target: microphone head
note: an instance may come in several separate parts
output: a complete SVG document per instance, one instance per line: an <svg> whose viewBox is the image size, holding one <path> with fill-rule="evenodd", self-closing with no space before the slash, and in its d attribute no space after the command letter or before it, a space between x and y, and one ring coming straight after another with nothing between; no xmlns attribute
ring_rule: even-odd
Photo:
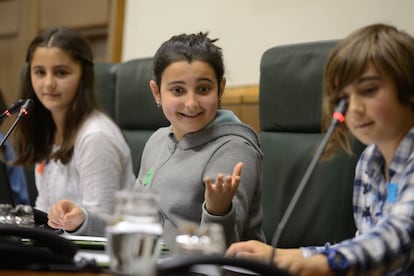
<svg viewBox="0 0 414 276"><path fill-rule="evenodd" d="M335 110L336 112L340 112L344 115L345 115L348 107L348 100L346 98L342 98L339 102Z"/></svg>
<svg viewBox="0 0 414 276"><path fill-rule="evenodd" d="M11 114L13 114L20 110L21 106L26 102L22 99L17 100L15 103L14 103L8 107L8 112Z"/></svg>
<svg viewBox="0 0 414 276"><path fill-rule="evenodd" d="M34 101L30 98L26 100L22 106L20 110L19 116L26 116L31 110L34 104Z"/></svg>
<svg viewBox="0 0 414 276"><path fill-rule="evenodd" d="M348 101L346 98L342 98L339 102L337 106L334 111L333 116L332 122L336 124L337 123L339 122L342 123L345 121L345 116L348 106Z"/></svg>

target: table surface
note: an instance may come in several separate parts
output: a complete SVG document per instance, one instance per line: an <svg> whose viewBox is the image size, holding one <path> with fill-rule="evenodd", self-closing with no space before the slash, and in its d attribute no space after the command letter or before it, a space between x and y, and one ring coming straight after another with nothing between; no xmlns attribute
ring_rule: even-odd
<svg viewBox="0 0 414 276"><path fill-rule="evenodd" d="M3 276L52 276L67 275L88 276L110 276L114 274L102 273L82 272L60 272L40 271L28 271L20 270L22 271L8 270L0 270L0 275Z"/></svg>

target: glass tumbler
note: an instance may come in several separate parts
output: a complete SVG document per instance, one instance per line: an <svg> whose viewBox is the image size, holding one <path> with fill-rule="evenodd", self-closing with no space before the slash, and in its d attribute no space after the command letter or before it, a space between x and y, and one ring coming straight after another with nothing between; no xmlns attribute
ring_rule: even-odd
<svg viewBox="0 0 414 276"><path fill-rule="evenodd" d="M116 203L115 213L106 229L107 244L106 250L110 258L110 270L116 273L127 275L153 275L155 271L155 265L161 251L161 245L162 227L160 220L158 209L158 198L155 194L128 190L123 190L116 193L115 197Z"/></svg>
<svg viewBox="0 0 414 276"><path fill-rule="evenodd" d="M13 211L13 206L10 204L0 204L0 224L14 224L15 221Z"/></svg>
<svg viewBox="0 0 414 276"><path fill-rule="evenodd" d="M17 205L14 209L14 216L15 224L22 226L32 227L35 225L34 214L32 207L29 205Z"/></svg>
<svg viewBox="0 0 414 276"><path fill-rule="evenodd" d="M178 233L175 240L175 249L178 254L191 254L220 255L224 254L226 244L222 225L215 223L205 223L200 225L189 222L185 222L187 223L182 223L179 227Z"/></svg>

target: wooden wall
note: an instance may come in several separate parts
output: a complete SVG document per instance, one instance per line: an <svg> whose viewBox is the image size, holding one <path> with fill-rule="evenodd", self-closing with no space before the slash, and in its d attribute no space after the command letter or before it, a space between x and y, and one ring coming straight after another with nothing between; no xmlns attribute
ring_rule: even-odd
<svg viewBox="0 0 414 276"><path fill-rule="evenodd" d="M80 30L91 42L95 56L95 61L120 62L124 9L124 0L9 0L0 0L0 85L5 95L6 102L9 104L18 99L20 74L25 64L25 54L27 46L37 33L46 28L54 26L65 26ZM7 130L13 120L5 120L0 130Z"/></svg>
<svg viewBox="0 0 414 276"><path fill-rule="evenodd" d="M248 124L254 128L258 133L259 129L259 113L258 106L259 94L259 90L258 85L252 85L248 86L227 87L223 95L222 102L222 108L232 110L243 122Z"/></svg>

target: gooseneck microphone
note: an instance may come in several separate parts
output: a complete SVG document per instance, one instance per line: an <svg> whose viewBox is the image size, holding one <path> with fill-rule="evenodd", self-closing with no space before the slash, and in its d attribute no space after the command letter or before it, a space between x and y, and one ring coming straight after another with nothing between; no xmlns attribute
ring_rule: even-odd
<svg viewBox="0 0 414 276"><path fill-rule="evenodd" d="M25 102L24 100L20 99L14 103L10 105L7 109L0 114L0 122L4 119L11 116L13 114L20 110L20 108Z"/></svg>
<svg viewBox="0 0 414 276"><path fill-rule="evenodd" d="M3 112L0 116L10 116L20 110L17 118L6 134L3 139L0 143L0 148L3 146L7 139L18 123L23 117L28 115L31 110L33 106L34 102L31 98L24 101L20 99L16 102L8 107L6 111ZM33 208L35 222L38 227L48 229L48 230L53 229L47 226L47 220L48 222L47 213L44 212L35 208Z"/></svg>
<svg viewBox="0 0 414 276"><path fill-rule="evenodd" d="M340 123L344 122L345 118L345 114L348 107L348 102L346 98L342 98L338 104L332 116L332 120L330 126L317 150L310 163L301 181L279 223L273 237L272 244L273 247L276 248L278 244L281 235L285 227L287 222L291 215L312 173L318 161L326 146L328 141L332 134L336 126ZM272 253L272 257L271 260L273 260L274 252L275 248Z"/></svg>
<svg viewBox="0 0 414 276"><path fill-rule="evenodd" d="M33 105L33 100L29 98L30 99L25 100L23 104L20 108L20 111L17 118L7 132L0 143L0 148L2 147L8 138L11 133L17 125L20 120L25 116L27 116L31 109Z"/></svg>

